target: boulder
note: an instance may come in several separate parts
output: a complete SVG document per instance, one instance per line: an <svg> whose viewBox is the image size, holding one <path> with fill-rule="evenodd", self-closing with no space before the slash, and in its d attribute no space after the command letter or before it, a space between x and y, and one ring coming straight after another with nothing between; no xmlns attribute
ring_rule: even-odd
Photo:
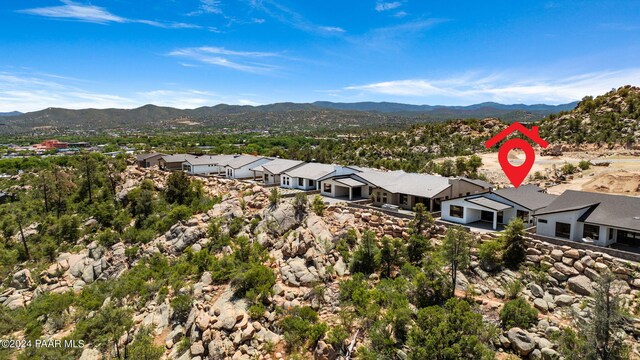
<svg viewBox="0 0 640 360"><path fill-rule="evenodd" d="M202 341L197 341L191 345L190 350L192 356L196 356L204 354L205 349L204 348Z"/></svg>
<svg viewBox="0 0 640 360"><path fill-rule="evenodd" d="M555 360L560 359L560 355L554 350L551 348L547 347L541 349L541 355L543 360Z"/></svg>
<svg viewBox="0 0 640 360"><path fill-rule="evenodd" d="M320 280L317 270L313 267L307 267L305 260L302 258L296 257L298 258L292 258L287 261L286 265L282 266L280 270L282 277L286 284L293 286L302 286L314 284Z"/></svg>
<svg viewBox="0 0 640 360"><path fill-rule="evenodd" d="M531 335L525 331L519 328L511 328L507 333L507 337L511 343L513 350L517 352L521 356L526 356L530 354L536 347L536 343Z"/></svg>
<svg viewBox="0 0 640 360"><path fill-rule="evenodd" d="M529 289L532 295L537 298L540 298L544 296L544 290L538 285L534 283L530 283L529 285Z"/></svg>
<svg viewBox="0 0 640 360"><path fill-rule="evenodd" d="M288 202L282 202L274 210L266 208L263 216L264 220L259 227L261 230L268 231L277 235L281 235L296 226L298 223L296 219L296 212L294 206Z"/></svg>
<svg viewBox="0 0 640 360"><path fill-rule="evenodd" d="M313 213L308 215L306 222L306 225L318 244L332 243L333 236L330 230L327 225L321 217Z"/></svg>
<svg viewBox="0 0 640 360"><path fill-rule="evenodd" d="M85 348L82 353L79 359L80 360L99 360L103 359L103 354L99 350L90 348Z"/></svg>
<svg viewBox="0 0 640 360"><path fill-rule="evenodd" d="M335 360L337 357L336 351L332 348L332 346L326 343L322 340L319 340L314 353L314 360Z"/></svg>
<svg viewBox="0 0 640 360"><path fill-rule="evenodd" d="M571 278L568 281L568 286L570 290L578 294L588 296L592 295L594 291L589 278L583 275L579 275Z"/></svg>
<svg viewBox="0 0 640 360"><path fill-rule="evenodd" d="M549 309L548 302L540 298L536 298L533 302L535 307L536 308L544 313L546 313Z"/></svg>
<svg viewBox="0 0 640 360"><path fill-rule="evenodd" d="M345 263L344 262L342 257L340 257L336 262L333 267L335 271L338 276L343 276L347 272L347 268Z"/></svg>
<svg viewBox="0 0 640 360"><path fill-rule="evenodd" d="M569 295L563 294L556 296L554 299L555 304L558 306L570 306L574 301L574 297Z"/></svg>
<svg viewBox="0 0 640 360"><path fill-rule="evenodd" d="M553 267L564 275L569 277L574 276L579 274L579 272L574 268L565 264L560 262L556 262Z"/></svg>
<svg viewBox="0 0 640 360"><path fill-rule="evenodd" d="M15 273L12 278L11 286L17 289L25 289L30 288L35 284L28 269L24 269Z"/></svg>

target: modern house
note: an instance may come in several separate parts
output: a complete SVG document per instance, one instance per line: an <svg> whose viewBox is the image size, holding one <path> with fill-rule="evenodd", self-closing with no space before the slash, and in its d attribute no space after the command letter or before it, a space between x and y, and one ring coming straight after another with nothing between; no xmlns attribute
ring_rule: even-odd
<svg viewBox="0 0 640 360"><path fill-rule="evenodd" d="M493 230L497 230L499 225L506 224L516 217L522 218L526 225L535 225L534 214L547 206L556 199L556 195L546 194L544 190L534 185L524 185L517 188L508 188L493 190L483 193L452 198L442 202L442 220L462 224L468 224L476 222L486 222L492 225Z"/></svg>
<svg viewBox="0 0 640 360"><path fill-rule="evenodd" d="M241 155L233 158L225 162L225 174L227 178L234 179L240 179L251 178L254 174L251 169L258 166L266 164L272 161L272 158L262 157L250 155Z"/></svg>
<svg viewBox="0 0 640 360"><path fill-rule="evenodd" d="M191 157L185 160L182 164L182 170L192 175L225 175L225 166L231 161L237 157L237 155L201 155L203 156Z"/></svg>
<svg viewBox="0 0 640 360"><path fill-rule="evenodd" d="M147 154L140 154L136 155L136 160L137 166L143 168L147 168L160 165L159 164L159 160L164 156L166 156L166 154L156 153L151 153Z"/></svg>
<svg viewBox="0 0 640 360"><path fill-rule="evenodd" d="M296 168L303 165L304 161L284 159L275 159L267 163L249 169L253 172L254 179L260 179L266 185L279 185L281 181L281 175L285 172Z"/></svg>
<svg viewBox="0 0 640 360"><path fill-rule="evenodd" d="M182 165L186 160L197 158L196 156L188 154L175 154L173 155L165 155L159 158L158 163L160 169L171 171L178 171L183 170Z"/></svg>
<svg viewBox="0 0 640 360"><path fill-rule="evenodd" d="M327 164L315 163L305 163L305 164L290 170L283 172L280 179L280 186L285 188L305 190L317 190L319 187L318 181L328 175L336 171L336 166Z"/></svg>
<svg viewBox="0 0 640 360"><path fill-rule="evenodd" d="M493 186L485 182L463 178L450 178L427 174L407 173L403 171L394 171L388 172L369 169L360 169L353 167L345 167L354 171L359 170L365 170L360 172L355 172L347 176L335 176L322 180L321 193L331 197L347 196L351 199L359 197L370 198L375 206L381 206L387 204L394 205L409 210L413 209L418 202L424 204L429 211L439 211L441 201L448 199L459 194L474 194L490 190Z"/></svg>
<svg viewBox="0 0 640 360"><path fill-rule="evenodd" d="M539 235L581 242L592 243L603 246L628 247L636 248L640 247L640 198L627 196L567 190L542 210L534 215L537 219L536 233Z"/></svg>

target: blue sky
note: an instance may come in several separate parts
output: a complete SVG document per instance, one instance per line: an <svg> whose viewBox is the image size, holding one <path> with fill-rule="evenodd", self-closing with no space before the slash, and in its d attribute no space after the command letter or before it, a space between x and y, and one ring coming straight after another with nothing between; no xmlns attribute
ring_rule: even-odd
<svg viewBox="0 0 640 360"><path fill-rule="evenodd" d="M640 84L640 1L417 1L336 0L310 1L277 0L2 0L0 10L0 111L29 111L50 107L85 108L130 108L149 103L186 108L219 104L262 104L285 101L302 102L321 100L345 102L366 101L391 101L418 104L464 105L486 101L509 103L563 103L598 94L625 84Z"/></svg>

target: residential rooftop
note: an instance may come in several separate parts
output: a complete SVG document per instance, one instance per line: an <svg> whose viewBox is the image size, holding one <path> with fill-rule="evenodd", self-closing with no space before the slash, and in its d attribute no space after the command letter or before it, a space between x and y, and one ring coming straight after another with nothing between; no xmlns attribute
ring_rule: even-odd
<svg viewBox="0 0 640 360"><path fill-rule="evenodd" d="M640 231L640 198L629 196L598 193L570 190L566 190L563 194L559 196L543 210L536 214L537 216L579 210L589 208L577 221L626 229L636 231Z"/></svg>

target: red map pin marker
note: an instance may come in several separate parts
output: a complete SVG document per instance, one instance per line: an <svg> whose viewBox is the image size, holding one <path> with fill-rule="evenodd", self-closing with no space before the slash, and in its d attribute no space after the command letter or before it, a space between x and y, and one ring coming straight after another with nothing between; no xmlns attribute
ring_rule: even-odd
<svg viewBox="0 0 640 360"><path fill-rule="evenodd" d="M526 177L531 169L535 160L535 152L531 145L526 140L515 138L504 143L500 148L498 154L499 162L503 171L515 187L519 187ZM539 137L538 126L533 126L531 131L518 122L515 122L490 139L485 142L485 146L487 149L494 146L504 139L510 134L517 131L543 148L547 147L550 143ZM508 159L508 155L510 151L517 148L523 150L526 156L524 163L519 166L515 166L509 163Z"/></svg>
<svg viewBox="0 0 640 360"><path fill-rule="evenodd" d="M498 154L498 158L501 168L515 188L518 188L527 176L533 166L535 159L535 152L531 145L526 140L515 138L507 141L500 148ZM515 166L510 163L508 157L509 152L514 149L521 149L525 154L525 158L524 163L518 166Z"/></svg>

